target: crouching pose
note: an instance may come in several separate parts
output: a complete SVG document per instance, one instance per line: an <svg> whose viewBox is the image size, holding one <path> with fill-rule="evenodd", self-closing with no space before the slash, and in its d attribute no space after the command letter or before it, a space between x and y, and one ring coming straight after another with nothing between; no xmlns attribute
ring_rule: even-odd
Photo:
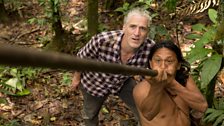
<svg viewBox="0 0 224 126"><path fill-rule="evenodd" d="M193 110L203 114L207 108L207 104L206 100L203 96L192 78L189 74L189 67L188 63L184 60L180 49L171 41L165 41L156 43L152 48L149 57L149 65L151 69L159 71L157 77L145 77L145 79L135 86L133 93L136 105L140 114L140 120L142 126L190 126L190 114L191 110Z"/></svg>

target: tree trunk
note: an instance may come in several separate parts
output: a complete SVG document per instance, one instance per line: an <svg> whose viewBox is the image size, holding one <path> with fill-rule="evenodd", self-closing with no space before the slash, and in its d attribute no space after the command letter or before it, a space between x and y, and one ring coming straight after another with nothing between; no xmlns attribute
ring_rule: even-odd
<svg viewBox="0 0 224 126"><path fill-rule="evenodd" d="M60 8L59 7L60 3L56 3L55 5L55 0L51 0L50 3L50 5L52 13L51 21L52 25L52 30L53 30L55 34L53 39L52 40L46 47L47 50L59 51L59 52L63 50L64 50L66 44L65 43L63 40L64 36L64 29L62 27L60 12Z"/></svg>
<svg viewBox="0 0 224 126"><path fill-rule="evenodd" d="M88 6L87 17L88 33L90 37L96 34L97 34L98 30L98 0L88 0Z"/></svg>
<svg viewBox="0 0 224 126"><path fill-rule="evenodd" d="M0 23L1 21L4 22L8 21L8 18L4 4L4 0L0 0Z"/></svg>
<svg viewBox="0 0 224 126"><path fill-rule="evenodd" d="M60 38L60 35L62 35L64 31L62 27L62 24L60 18L60 10L59 5L55 5L53 2L55 1L53 0L51 4L51 8L53 12L52 19L52 27L55 33L56 38ZM58 9L55 9L56 8Z"/></svg>

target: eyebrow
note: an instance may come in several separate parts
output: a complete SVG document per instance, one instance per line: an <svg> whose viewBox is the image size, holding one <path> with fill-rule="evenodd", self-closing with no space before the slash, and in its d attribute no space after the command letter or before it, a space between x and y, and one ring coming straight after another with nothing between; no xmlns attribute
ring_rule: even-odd
<svg viewBox="0 0 224 126"><path fill-rule="evenodd" d="M174 56L167 56L169 57L165 57L168 58L174 58ZM155 57L160 57L162 56L156 55L152 56ZM176 56L175 58L177 58Z"/></svg>

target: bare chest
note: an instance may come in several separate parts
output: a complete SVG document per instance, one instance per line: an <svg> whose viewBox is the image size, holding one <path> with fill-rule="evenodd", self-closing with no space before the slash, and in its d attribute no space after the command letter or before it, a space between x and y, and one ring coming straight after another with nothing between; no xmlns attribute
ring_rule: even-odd
<svg viewBox="0 0 224 126"><path fill-rule="evenodd" d="M135 55L132 53L128 53L124 54L126 53L121 53L121 60L123 64L126 64L127 63L129 59L130 59Z"/></svg>

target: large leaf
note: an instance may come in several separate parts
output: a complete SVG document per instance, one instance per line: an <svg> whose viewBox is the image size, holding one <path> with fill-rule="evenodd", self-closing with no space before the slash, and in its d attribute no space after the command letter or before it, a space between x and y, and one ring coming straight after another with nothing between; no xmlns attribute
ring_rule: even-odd
<svg viewBox="0 0 224 126"><path fill-rule="evenodd" d="M211 21L215 24L217 24L217 20L216 22L217 16L217 11L213 9L209 9L208 11L208 15Z"/></svg>
<svg viewBox="0 0 224 126"><path fill-rule="evenodd" d="M205 30L206 30L206 29L205 25L199 23L192 26L193 31L197 31L202 32Z"/></svg>
<svg viewBox="0 0 224 126"><path fill-rule="evenodd" d="M195 41L195 45L196 47L200 47L200 48L209 43L213 42L215 35L215 29L214 28L210 28L210 30L204 33L202 37L200 39L200 41L199 39L196 43Z"/></svg>
<svg viewBox="0 0 224 126"><path fill-rule="evenodd" d="M16 76L18 72L16 68L11 68L10 73L12 75L15 77Z"/></svg>
<svg viewBox="0 0 224 126"><path fill-rule="evenodd" d="M168 33L167 29L163 26L162 25L158 25L156 28L156 32L160 35L167 35Z"/></svg>
<svg viewBox="0 0 224 126"><path fill-rule="evenodd" d="M213 104L214 108L219 109L220 109L224 110L224 97L216 99L215 98L213 103L214 105Z"/></svg>
<svg viewBox="0 0 224 126"><path fill-rule="evenodd" d="M208 108L205 113L205 117L206 116L214 112L215 110L216 112L216 109L210 108Z"/></svg>
<svg viewBox="0 0 224 126"><path fill-rule="evenodd" d="M18 81L16 84L16 88L20 91L21 91L25 88L24 87L21 82L22 81Z"/></svg>
<svg viewBox="0 0 224 126"><path fill-rule="evenodd" d="M205 113L205 115L203 119L204 122L214 122L219 116L224 114L224 111L223 110L219 110L211 108L208 108Z"/></svg>
<svg viewBox="0 0 224 126"><path fill-rule="evenodd" d="M116 11L125 13L125 11L127 11L130 5L129 3L125 2L122 7L120 7L114 10Z"/></svg>
<svg viewBox="0 0 224 126"><path fill-rule="evenodd" d="M222 110L215 110L215 111L205 117L205 121L208 122L213 122L220 116L224 114L224 111Z"/></svg>
<svg viewBox="0 0 224 126"><path fill-rule="evenodd" d="M185 37L188 39L193 39L191 40L196 39L200 39L202 36L199 34L189 34Z"/></svg>
<svg viewBox="0 0 224 126"><path fill-rule="evenodd" d="M177 0L166 0L166 4L165 4L168 9L168 10L173 11L175 10L177 2Z"/></svg>
<svg viewBox="0 0 224 126"><path fill-rule="evenodd" d="M220 123L224 122L224 114L223 114L217 118L213 125L214 126L218 126L218 124L222 124Z"/></svg>
<svg viewBox="0 0 224 126"><path fill-rule="evenodd" d="M213 55L206 60L204 62L201 73L201 79L203 87L205 88L206 86L212 79L217 73L219 70L221 66L222 58L222 56L218 54L214 54L216 55Z"/></svg>
<svg viewBox="0 0 224 126"><path fill-rule="evenodd" d="M9 85L14 88L18 87L17 86L18 78L12 78L8 80L5 84Z"/></svg>
<svg viewBox="0 0 224 126"><path fill-rule="evenodd" d="M211 50L203 48L192 48L192 49L189 54L188 54L186 58L188 62L192 63L196 61L196 60L200 60L207 56L207 55Z"/></svg>
<svg viewBox="0 0 224 126"><path fill-rule="evenodd" d="M209 42L213 41L216 33L215 28L216 27L211 27L209 31L208 31L203 34L203 38L207 39ZM207 44L208 42L205 43L204 41L204 44Z"/></svg>

